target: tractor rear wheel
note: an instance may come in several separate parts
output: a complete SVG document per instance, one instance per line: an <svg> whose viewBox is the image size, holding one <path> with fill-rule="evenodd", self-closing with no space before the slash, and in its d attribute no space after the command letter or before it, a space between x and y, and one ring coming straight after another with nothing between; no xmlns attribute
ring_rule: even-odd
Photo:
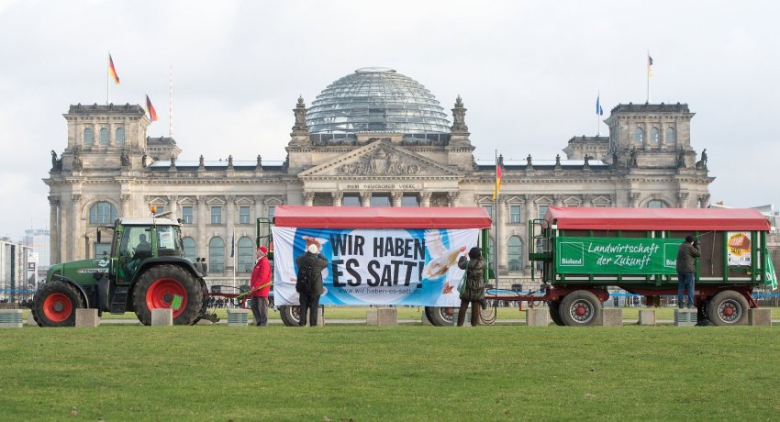
<svg viewBox="0 0 780 422"><path fill-rule="evenodd" d="M47 283L39 289L35 296L32 310L33 316L38 325L42 327L58 327L75 326L75 314L77 308L82 308L85 306L84 302L76 288L67 283L59 281L52 281Z"/></svg>
<svg viewBox="0 0 780 422"><path fill-rule="evenodd" d="M549 301L548 304L550 316L551 320L558 326L564 326L565 324L561 317L560 310L561 301Z"/></svg>
<svg viewBox="0 0 780 422"><path fill-rule="evenodd" d="M749 305L747 299L741 294L732 290L725 290L715 295L709 303L707 310L707 314L710 321L717 326L744 325L748 324L748 313Z"/></svg>
<svg viewBox="0 0 780 422"><path fill-rule="evenodd" d="M591 326L597 324L601 319L602 310L601 303L597 297L592 292L585 290L577 290L566 295L561 301L560 316L565 325L570 326Z"/></svg>
<svg viewBox="0 0 780 422"><path fill-rule="evenodd" d="M300 319L300 306L287 305L279 307L280 316L285 326L298 326Z"/></svg>
<svg viewBox="0 0 780 422"><path fill-rule="evenodd" d="M140 322L146 325L151 325L151 317L152 309L172 309L174 325L190 325L194 323L200 314L204 299L201 285L190 273L183 268L175 265L165 264L147 268L139 278L134 288L133 301L135 312Z"/></svg>

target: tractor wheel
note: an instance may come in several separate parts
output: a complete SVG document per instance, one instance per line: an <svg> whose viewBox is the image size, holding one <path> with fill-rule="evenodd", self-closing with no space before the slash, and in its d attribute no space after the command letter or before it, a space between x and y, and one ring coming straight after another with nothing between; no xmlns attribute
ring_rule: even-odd
<svg viewBox="0 0 780 422"><path fill-rule="evenodd" d="M602 312L601 303L594 294L586 290L577 290L565 296L561 302L560 309L560 316L563 323L568 326L590 326L594 325L600 321Z"/></svg>
<svg viewBox="0 0 780 422"><path fill-rule="evenodd" d="M280 316L285 326L298 326L300 319L300 306L287 305L279 307Z"/></svg>
<svg viewBox="0 0 780 422"><path fill-rule="evenodd" d="M433 326L453 326L455 322L454 317L455 317L457 308L451 307L426 307L425 310L426 316Z"/></svg>
<svg viewBox="0 0 780 422"><path fill-rule="evenodd" d="M146 325L151 325L151 315L152 309L160 309L173 308L173 324L178 325L190 325L194 323L200 314L204 299L202 287L195 278L187 271L181 267L173 265L158 265L146 269L139 278L134 288L133 299L135 312L140 322Z"/></svg>
<svg viewBox="0 0 780 422"><path fill-rule="evenodd" d="M744 296L737 292L732 290L725 290L715 295L709 303L707 310L707 314L710 321L716 326L745 325L748 323L748 313L749 305Z"/></svg>
<svg viewBox="0 0 780 422"><path fill-rule="evenodd" d="M32 310L34 319L40 327L58 327L75 326L75 312L77 308L83 308L85 305L78 291L71 285L67 283L59 281L52 281L47 283L39 289L35 296Z"/></svg>
<svg viewBox="0 0 780 422"><path fill-rule="evenodd" d="M551 320L558 326L564 326L565 324L561 317L560 310L561 301L549 301L548 304L550 316Z"/></svg>

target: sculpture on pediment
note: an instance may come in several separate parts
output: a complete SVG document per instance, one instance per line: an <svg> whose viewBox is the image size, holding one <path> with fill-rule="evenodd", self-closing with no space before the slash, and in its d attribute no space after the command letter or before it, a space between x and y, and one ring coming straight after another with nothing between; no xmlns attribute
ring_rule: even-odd
<svg viewBox="0 0 780 422"><path fill-rule="evenodd" d="M131 166L131 161L128 155L124 149L123 148L120 155L121 167L124 168L130 168Z"/></svg>
<svg viewBox="0 0 780 422"><path fill-rule="evenodd" d="M51 151L52 159L52 171L61 171L62 167L62 159L57 157L57 153L53 150Z"/></svg>
<svg viewBox="0 0 780 422"><path fill-rule="evenodd" d="M309 129L306 123L306 118L307 112L305 104L303 99L300 95L295 109L293 109L295 117L295 124L292 129L293 131L300 132L308 132Z"/></svg>
<svg viewBox="0 0 780 422"><path fill-rule="evenodd" d="M696 168L698 169L702 169L707 170L707 164L708 156L707 158L706 148L702 151L701 155L701 159L696 164Z"/></svg>
<svg viewBox="0 0 780 422"><path fill-rule="evenodd" d="M685 158L685 154L683 151L679 151L677 159L677 167L680 168L684 168L686 167Z"/></svg>
<svg viewBox="0 0 780 422"><path fill-rule="evenodd" d="M636 147L632 147L631 151L630 152L630 156L628 166L629 168L633 168L637 167L637 156Z"/></svg>
<svg viewBox="0 0 780 422"><path fill-rule="evenodd" d="M451 128L451 132L468 132L468 128L465 122L465 113L467 109L465 107L459 94L456 100L455 106L452 110L453 114L453 124Z"/></svg>
<svg viewBox="0 0 780 422"><path fill-rule="evenodd" d="M233 159L232 155L229 155L228 160L227 168L232 170L234 168L233 163Z"/></svg>
<svg viewBox="0 0 780 422"><path fill-rule="evenodd" d="M83 168L82 158L81 158L79 149L75 148L73 152L72 170L75 171L81 171Z"/></svg>
<svg viewBox="0 0 780 422"><path fill-rule="evenodd" d="M200 155L199 160L199 167L201 168L205 167L204 162L204 156L202 155Z"/></svg>
<svg viewBox="0 0 780 422"><path fill-rule="evenodd" d="M348 175L410 175L419 174L421 170L420 164L404 162L403 157L395 152L384 147L379 147L373 153L364 155L352 162L346 163L338 167L338 173Z"/></svg>

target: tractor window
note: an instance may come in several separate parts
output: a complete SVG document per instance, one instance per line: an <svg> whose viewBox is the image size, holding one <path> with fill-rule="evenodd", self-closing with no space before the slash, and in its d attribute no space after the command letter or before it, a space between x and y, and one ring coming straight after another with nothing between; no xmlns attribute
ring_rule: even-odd
<svg viewBox="0 0 780 422"><path fill-rule="evenodd" d="M178 251L182 250L181 242L177 233L172 226L158 226L158 250L160 256L169 255L169 256L180 255Z"/></svg>
<svg viewBox="0 0 780 422"><path fill-rule="evenodd" d="M141 226L137 227L131 226L126 228L123 237L120 252L124 255L136 257L140 255L151 255L151 245L149 242L151 238L150 232L150 228Z"/></svg>

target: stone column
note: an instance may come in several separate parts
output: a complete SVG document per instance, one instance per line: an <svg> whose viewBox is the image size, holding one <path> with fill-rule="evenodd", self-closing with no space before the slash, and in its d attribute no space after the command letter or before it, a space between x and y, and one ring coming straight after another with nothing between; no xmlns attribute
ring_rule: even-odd
<svg viewBox="0 0 780 422"><path fill-rule="evenodd" d="M314 192L305 192L303 193L304 199L304 205L307 206L311 206L313 205L314 197L315 196Z"/></svg>
<svg viewBox="0 0 780 422"><path fill-rule="evenodd" d="M372 195L371 192L360 192L361 204L361 206L366 207L370 207L370 203Z"/></svg>
<svg viewBox="0 0 780 422"><path fill-rule="evenodd" d="M678 192L678 207L681 208L687 208L688 206L688 202L687 200L689 196L689 192Z"/></svg>
<svg viewBox="0 0 780 422"><path fill-rule="evenodd" d="M229 256L229 252L234 247L231 242L234 240L235 233L236 209L236 197L231 195L225 197L226 203L225 205L226 209L226 216L225 227L226 231L225 235L226 243L231 243L231 245L226 245L226 258L224 269L226 274L232 273L234 269L234 259Z"/></svg>
<svg viewBox="0 0 780 422"><path fill-rule="evenodd" d="M70 207L69 218L70 225L68 231L64 261L70 261L75 260L79 253L80 246L77 240L78 234L83 232L80 228L78 223L80 219L79 210L82 198L81 194L72 194ZM83 259L87 258L85 255Z"/></svg>
<svg viewBox="0 0 780 422"><path fill-rule="evenodd" d="M131 200L132 196L129 194L120 194L121 206L121 217L126 218L132 216L131 207Z"/></svg>
<svg viewBox="0 0 780 422"><path fill-rule="evenodd" d="M635 209L638 205L638 201L640 196L640 192L630 192L629 195L629 206Z"/></svg>
<svg viewBox="0 0 780 422"><path fill-rule="evenodd" d="M254 199L255 211L255 218L266 217L267 217L264 212L263 205L264 207L264 196L256 196L252 199Z"/></svg>
<svg viewBox="0 0 780 422"><path fill-rule="evenodd" d="M341 207L342 206L343 198L343 192L339 191L331 193L332 197L333 206L337 207Z"/></svg>
<svg viewBox="0 0 780 422"><path fill-rule="evenodd" d="M563 201L562 203L563 195L553 195L553 197L554 203L553 201L554 206L561 207L563 206Z"/></svg>
<svg viewBox="0 0 780 422"><path fill-rule="evenodd" d="M432 194L431 192L421 192L420 195L420 206L423 207L430 207L430 201Z"/></svg>
<svg viewBox="0 0 780 422"><path fill-rule="evenodd" d="M447 196L448 198L448 207L456 207L458 206L459 198L459 192L455 191L451 192L448 192Z"/></svg>
<svg viewBox="0 0 780 422"><path fill-rule="evenodd" d="M593 195L587 194L582 196L582 201L583 199L582 206L585 207L592 207L593 205Z"/></svg>
<svg viewBox="0 0 780 422"><path fill-rule="evenodd" d="M391 192L392 204L393 207L401 207L402 205L403 192Z"/></svg>
<svg viewBox="0 0 780 422"><path fill-rule="evenodd" d="M707 208L709 205L710 195L708 194L703 194L705 195L701 195L698 197L699 207L702 208Z"/></svg>
<svg viewBox="0 0 780 422"><path fill-rule="evenodd" d="M59 252L60 254L59 241L60 235L59 216L61 211L59 198L55 196L49 196L50 210L50 220L49 224L50 230L50 263L53 264L61 262ZM36 279L37 281L37 274Z"/></svg>
<svg viewBox="0 0 780 422"><path fill-rule="evenodd" d="M197 236L196 257L204 257L208 258L208 246L206 243L207 236L206 229L206 225L210 223L210 214L206 202L206 197L199 195L195 197L196 204L197 203L194 217L197 228ZM207 259L207 264L209 263Z"/></svg>
<svg viewBox="0 0 780 422"><path fill-rule="evenodd" d="M178 197L176 196L167 196L169 207L168 211L172 212L171 213L168 218L174 219L174 220L179 217L178 206L178 201L177 203Z"/></svg>

